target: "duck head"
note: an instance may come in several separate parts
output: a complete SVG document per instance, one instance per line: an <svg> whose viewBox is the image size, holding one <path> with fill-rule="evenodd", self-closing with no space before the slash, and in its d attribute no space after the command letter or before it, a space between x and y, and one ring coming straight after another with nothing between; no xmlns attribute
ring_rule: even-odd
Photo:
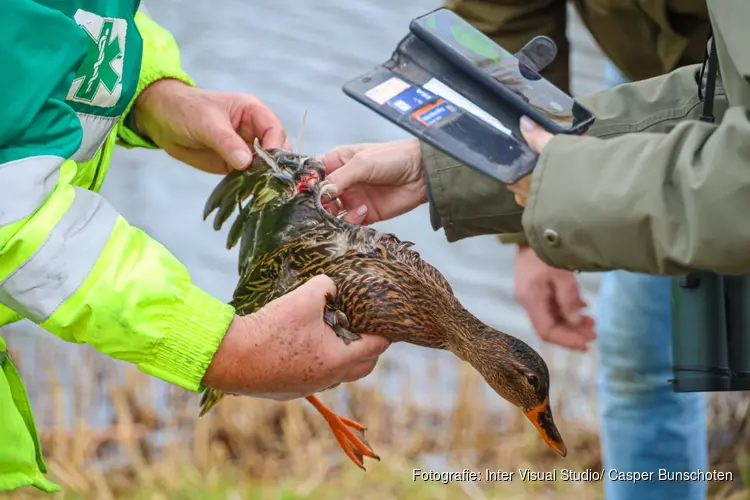
<svg viewBox="0 0 750 500"><path fill-rule="evenodd" d="M550 379L548 367L540 355L528 345L519 339L495 330L474 318L462 327L467 330L459 337L471 339L467 348L461 349L459 355L475 367L495 392L501 397L520 408L550 448L563 458L567 455L567 449L553 419L549 398L549 387Z"/></svg>

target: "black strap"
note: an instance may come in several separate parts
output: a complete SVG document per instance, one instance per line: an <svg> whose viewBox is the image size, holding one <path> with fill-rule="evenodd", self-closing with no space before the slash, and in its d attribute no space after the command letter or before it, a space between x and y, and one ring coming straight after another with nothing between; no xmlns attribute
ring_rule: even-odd
<svg viewBox="0 0 750 500"><path fill-rule="evenodd" d="M721 376L733 376L733 372L728 368L706 366L688 365L673 365L673 372L696 372L707 373L716 375Z"/></svg>
<svg viewBox="0 0 750 500"><path fill-rule="evenodd" d="M699 97L703 102L702 113L699 120L704 122L715 123L715 118L713 114L715 93L716 80L718 75L718 57L714 37L710 28L708 35L707 49L703 64L701 68L698 84L698 91ZM689 274L680 280L680 287L688 289L696 289L700 284L700 280L696 274ZM706 80L705 95L703 92L703 82L706 66L708 66Z"/></svg>
<svg viewBox="0 0 750 500"><path fill-rule="evenodd" d="M710 50L707 50L707 56L704 61L703 65L701 69L699 85L699 95L703 102L703 106L702 113L699 119L705 122L714 123L715 119L713 113L716 81L718 73L718 56L714 37L709 34L710 38ZM705 94L700 91L703 85L703 78L707 63L707 67Z"/></svg>

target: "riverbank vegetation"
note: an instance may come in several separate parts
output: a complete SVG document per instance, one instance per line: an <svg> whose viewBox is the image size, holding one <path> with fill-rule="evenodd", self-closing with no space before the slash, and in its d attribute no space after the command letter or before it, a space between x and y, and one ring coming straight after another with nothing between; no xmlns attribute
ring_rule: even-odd
<svg viewBox="0 0 750 500"><path fill-rule="evenodd" d="M378 380L394 369L383 362L373 375L374 384L350 384L322 395L324 401L343 414L354 417L368 426L367 437L383 461L366 461L367 473L358 469L343 455L324 420L304 400L284 403L246 398L228 398L202 419L197 419L197 396L175 388L167 389L132 367L114 367L107 359L99 372L78 375L72 391L66 390L53 369L43 379L36 370L34 390L45 391L37 413L50 475L66 492L52 496L61 499L268 499L291 500L314 499L413 500L466 499L602 499L602 481L561 481L560 470L602 471L596 427L567 415L566 407L582 395L566 396L566 391L594 382L578 378L573 370L563 379L556 379L562 390L555 396L554 411L569 450L564 460L549 450L523 415L504 404L499 411L488 406L484 381L463 363L455 361L458 382L447 393L434 386L435 397L452 403L446 408L424 404L425 379L413 386L407 374L399 375L399 394L384 395ZM750 443L746 423L750 399L740 394L711 396L711 468L732 473L734 480L710 484L711 498L748 499L742 483L743 469L750 470L747 460ZM444 483L414 479L414 469L445 471L515 471L558 471L557 481L523 482L517 472L510 481L469 481ZM112 410L105 426L89 426L91 408L104 404ZM13 500L51 498L27 489L9 495Z"/></svg>

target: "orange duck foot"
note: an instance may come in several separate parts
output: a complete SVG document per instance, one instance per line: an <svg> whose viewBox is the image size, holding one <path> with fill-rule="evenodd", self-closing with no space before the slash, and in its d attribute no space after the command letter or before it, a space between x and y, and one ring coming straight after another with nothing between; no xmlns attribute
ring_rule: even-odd
<svg viewBox="0 0 750 500"><path fill-rule="evenodd" d="M380 460L380 456L376 455L364 436L365 427L359 423L350 419L340 416L328 408L315 396L310 396L306 398L321 414L328 422L335 437L341 447L348 457L359 467L366 470L363 464L364 456Z"/></svg>

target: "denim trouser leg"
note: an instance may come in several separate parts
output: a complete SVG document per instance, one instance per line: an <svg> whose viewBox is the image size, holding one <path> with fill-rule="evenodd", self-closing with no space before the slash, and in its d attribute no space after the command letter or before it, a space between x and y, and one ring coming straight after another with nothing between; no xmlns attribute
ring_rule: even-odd
<svg viewBox="0 0 750 500"><path fill-rule="evenodd" d="M636 484L605 479L605 491L607 500L659 500L675 498L682 500L702 500L706 498L707 483L693 481L671 482L657 481L659 468L674 471L707 470L707 445L704 395L699 393L674 393L668 381L672 376L671 365L672 354L671 347L670 279L618 271L604 273L598 300L597 324L599 357L598 394L604 468L627 472L654 471L653 480Z"/></svg>
<svg viewBox="0 0 750 500"><path fill-rule="evenodd" d="M607 87L610 87L625 83L628 83L629 80L625 77L615 65L609 61L606 61L604 69L604 82Z"/></svg>

